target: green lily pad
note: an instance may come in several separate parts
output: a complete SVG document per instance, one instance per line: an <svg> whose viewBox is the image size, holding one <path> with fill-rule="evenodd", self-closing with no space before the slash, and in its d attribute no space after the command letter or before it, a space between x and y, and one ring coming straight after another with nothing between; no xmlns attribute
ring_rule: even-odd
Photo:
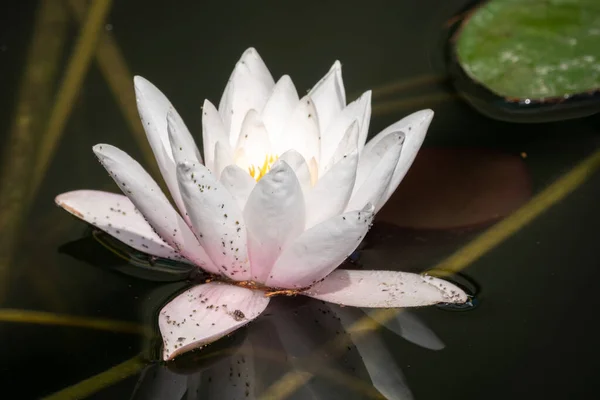
<svg viewBox="0 0 600 400"><path fill-rule="evenodd" d="M510 100L533 99L538 100L566 98L583 93L590 93L600 90L600 0L491 0L476 8L464 21L456 36L455 53L459 63L468 76L497 95Z"/></svg>

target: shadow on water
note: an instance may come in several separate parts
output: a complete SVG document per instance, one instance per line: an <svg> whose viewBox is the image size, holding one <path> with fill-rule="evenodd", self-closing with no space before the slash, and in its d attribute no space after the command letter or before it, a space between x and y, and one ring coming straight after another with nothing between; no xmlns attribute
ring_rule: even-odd
<svg viewBox="0 0 600 400"><path fill-rule="evenodd" d="M599 276L595 249L600 212L597 206L600 184L595 163L582 161L599 150L600 116L559 122L522 125L490 120L459 100L445 76L443 61L447 22L470 0L403 2L335 2L311 1L299 3L272 2L262 8L253 3L182 2L175 6L137 1L114 2L100 38L104 56L96 54L73 98L71 113L35 198L27 199L32 167L50 106L43 105L21 154L6 152L2 167L9 165L15 181L5 182L18 215L2 209L3 249L1 271L0 341L4 344L0 369L4 391L29 400L58 392L59 398L126 399L218 399L275 394L273 398L322 398L477 399L526 398L534 395L546 398L586 398L596 390L595 365L600 353L588 344L596 341L592 328L599 303L594 286ZM201 132L200 106L205 97L216 103L238 54L250 45L256 47L276 76L289 72L300 92L311 86L336 58L342 60L348 93L359 93L375 86L371 135L418 108L431 107L437 112L423 148L408 176L383 211L359 251L346 263L349 268L382 269L422 272L449 263L464 271L455 281L477 292L478 307L464 313L432 307L384 315L368 310L338 307L305 298L278 298L260 319L225 339L167 365L158 361L160 341L155 323L159 308L198 277L187 267L154 260L106 241L107 249L79 222L54 206L55 194L81 188L118 191L92 155L91 146L99 142L111 143L125 150L149 169L155 168L136 138L141 127L132 122L132 87L106 77L137 73L156 83L173 101L192 132ZM1 143L13 143L11 124L18 113L19 79L27 61L28 45L39 1L20 1L0 16ZM69 12L64 42L56 61L63 73L76 40L82 18ZM589 169L564 193L557 189L541 201L536 196L575 167ZM475 257L449 257L480 238ZM122 321L140 327L129 331L116 329ZM51 93L61 82L58 76L44 89ZM528 205L543 202L544 213ZM33 318L29 311L45 312Z"/></svg>

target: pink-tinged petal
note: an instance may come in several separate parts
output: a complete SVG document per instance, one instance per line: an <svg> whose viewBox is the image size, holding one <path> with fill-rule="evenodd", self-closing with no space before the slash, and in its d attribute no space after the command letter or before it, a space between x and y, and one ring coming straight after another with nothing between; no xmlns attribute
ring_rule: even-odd
<svg viewBox="0 0 600 400"><path fill-rule="evenodd" d="M233 153L231 148L228 142L222 142L220 141L215 144L214 155L214 166L212 172L217 180L221 175L223 170L228 166L234 164Z"/></svg>
<svg viewBox="0 0 600 400"><path fill-rule="evenodd" d="M227 143L229 146L229 136L224 127L220 116L214 105L209 101L205 99L202 109L202 133L204 157L205 164L209 170L214 172L215 147L217 142Z"/></svg>
<svg viewBox="0 0 600 400"><path fill-rule="evenodd" d="M359 147L359 151L363 148L359 145L364 142L363 137L366 137L369 128L371 109L371 91L367 91L359 98L344 108L331 123L327 130L323 131L321 146L321 158L319 164L320 173L329 162L338 147L339 144L351 125L358 120L359 128L358 139Z"/></svg>
<svg viewBox="0 0 600 400"><path fill-rule="evenodd" d="M353 152L357 152L358 150L359 122L355 120L348 128L346 132L341 140L338 145L333 155L329 160L327 164L321 170L322 175L326 173L333 165L337 163L342 159Z"/></svg>
<svg viewBox="0 0 600 400"><path fill-rule="evenodd" d="M275 86L262 111L261 117L267 129L271 143L279 145L284 134L284 129L292 113L298 104L299 98L295 87L291 79L288 75L283 75Z"/></svg>
<svg viewBox="0 0 600 400"><path fill-rule="evenodd" d="M163 360L170 360L183 353L198 348L215 341L241 327L259 316L265 309L269 302L269 298L264 296L263 292L217 282L212 282L190 288L172 300L159 312L159 326L163 340Z"/></svg>
<svg viewBox="0 0 600 400"><path fill-rule="evenodd" d="M328 72L310 91L309 95L313 100L317 109L321 131L324 132L335 118L342 110L346 105L346 99L342 76L341 65L339 61L335 62Z"/></svg>
<svg viewBox="0 0 600 400"><path fill-rule="evenodd" d="M252 280L264 282L280 252L304 230L305 222L305 207L303 193L297 178L290 166L283 161L277 161L263 178L259 180L249 197L244 212L244 217L248 232L248 244L252 267Z"/></svg>
<svg viewBox="0 0 600 400"><path fill-rule="evenodd" d="M266 156L271 154L271 145L267 131L265 126L256 110L252 109L247 112L243 121L240 134L235 147L234 155L238 154L242 149L248 164L258 169L264 164Z"/></svg>
<svg viewBox="0 0 600 400"><path fill-rule="evenodd" d="M93 147L94 152L102 164L123 192L131 201L161 238L179 253L208 272L217 273L217 269L200 244L189 227L174 208L156 183L144 169L141 165L124 152L113 146L105 144L99 144Z"/></svg>
<svg viewBox="0 0 600 400"><path fill-rule="evenodd" d="M236 165L230 165L225 168L221 174L220 181L229 191L237 203L240 210L244 209L250 194L256 185L256 181L250 176L248 172L243 170Z"/></svg>
<svg viewBox="0 0 600 400"><path fill-rule="evenodd" d="M355 180L358 161L358 155L356 151L343 158L327 171L324 176L319 179L314 187L310 190L306 196L306 230L336 215L342 214L347 205L353 190Z"/></svg>
<svg viewBox="0 0 600 400"><path fill-rule="evenodd" d="M381 199L377 209L384 205L394 192L406 174L413 162L424 140L426 134L434 115L433 110L425 109L414 113L391 125L378 134L367 143L363 150L363 154L370 154L376 147L380 146L380 142L392 132L402 132L406 135L401 155L390 182L389 186ZM361 168L359 164L359 172Z"/></svg>
<svg viewBox="0 0 600 400"><path fill-rule="evenodd" d="M55 199L56 204L75 216L104 231L124 243L142 252L159 257L180 261L187 261L155 233L152 228L127 197L119 194L90 190L77 190L58 195Z"/></svg>
<svg viewBox="0 0 600 400"><path fill-rule="evenodd" d="M441 340L430 328L415 315L406 310L399 309L394 318L384 318L376 309L368 308L364 308L363 311L370 317L389 330L409 341L420 346L433 350L442 350L445 346Z"/></svg>
<svg viewBox="0 0 600 400"><path fill-rule="evenodd" d="M378 308L413 307L423 306L441 303L463 303L468 299L464 291L455 285L444 280L429 276L393 271L370 271L348 270L336 270L302 294L325 301L347 306Z"/></svg>
<svg viewBox="0 0 600 400"><path fill-rule="evenodd" d="M196 236L222 274L234 280L250 280L250 266L247 253L246 238L246 228L241 211L232 195L214 176L204 165L185 163L178 165L178 177L183 199L188 211Z"/></svg>
<svg viewBox="0 0 600 400"><path fill-rule="evenodd" d="M307 96L300 100L289 119L278 147L275 147L275 152L280 155L290 149L295 149L303 156L305 160L309 160L314 157L318 160L320 157L320 131L316 109L312 100Z"/></svg>
<svg viewBox="0 0 600 400"><path fill-rule="evenodd" d="M346 208L347 211L362 209L366 203L372 203L375 207L375 212L379 211L381 207L380 201L387 189L401 154L403 146L404 135L401 133L390 133L386 139L388 145L386 151L360 186L359 185L358 178L354 187L352 196ZM360 162L357 169L360 173Z"/></svg>
<svg viewBox="0 0 600 400"><path fill-rule="evenodd" d="M293 289L307 287L322 279L341 264L359 245L369 229L373 219L373 213L369 211L355 211L335 216L305 231L283 251L275 263L265 284L272 287Z"/></svg>
<svg viewBox="0 0 600 400"><path fill-rule="evenodd" d="M147 80L139 76L135 76L134 81L138 111L149 142L153 151L162 175L177 206L182 213L185 213L177 182L175 169L176 165L174 161L167 126L167 116L170 112L172 116L172 122L177 125L177 134L179 137L179 142L186 143L194 142L188 129L179 115L173 106L167 98L160 90Z"/></svg>
<svg viewBox="0 0 600 400"><path fill-rule="evenodd" d="M246 114L251 108L261 112L274 87L275 83L269 71L257 51L253 48L250 48L245 51L232 72L219 106L219 110L226 132L228 132L230 145L233 146L237 141L243 120Z"/></svg>
<svg viewBox="0 0 600 400"><path fill-rule="evenodd" d="M293 149L287 151L279 157L279 160L284 161L290 166L296 175L303 192L306 195L310 190L312 188L310 171L308 165L302 155L295 150Z"/></svg>

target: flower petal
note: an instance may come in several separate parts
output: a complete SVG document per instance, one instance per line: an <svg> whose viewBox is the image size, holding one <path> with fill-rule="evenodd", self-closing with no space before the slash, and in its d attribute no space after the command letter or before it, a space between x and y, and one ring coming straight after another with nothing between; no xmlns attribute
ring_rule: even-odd
<svg viewBox="0 0 600 400"><path fill-rule="evenodd" d="M369 211L354 211L333 217L303 232L292 244L285 248L275 263L266 282L266 286L290 289L308 287L326 276L337 267L358 247L371 225L373 217L373 213Z"/></svg>
<svg viewBox="0 0 600 400"><path fill-rule="evenodd" d="M188 211L196 236L222 274L234 280L247 280L250 276L250 266L247 253L246 240L246 229L241 211L232 195L214 176L205 166L198 164L183 163L178 165L178 177L183 199Z"/></svg>
<svg viewBox="0 0 600 400"><path fill-rule="evenodd" d="M285 246L292 241L304 230L305 222L305 207L303 193L295 173L288 164L283 161L277 161L266 175L258 182L250 195L244 210L244 217L248 232L248 244L252 267L252 279L260 282L264 282L275 261Z"/></svg>
<svg viewBox="0 0 600 400"><path fill-rule="evenodd" d="M56 204L75 216L104 231L124 243L142 252L155 256L180 261L187 261L154 232L152 228L127 197L119 194L92 190L78 190L60 194L55 199Z"/></svg>
<svg viewBox="0 0 600 400"><path fill-rule="evenodd" d="M342 214L347 205L353 190L355 180L358 161L358 155L356 151L343 158L327 171L323 177L317 181L316 185L310 190L306 196L306 230L336 215Z"/></svg>
<svg viewBox="0 0 600 400"><path fill-rule="evenodd" d="M252 109L247 112L242 125L241 130L234 152L234 162L235 156L239 151L243 150L248 163L258 169L264 164L266 156L271 154L271 145L266 128L256 110Z"/></svg>
<svg viewBox="0 0 600 400"><path fill-rule="evenodd" d="M267 129L271 143L275 145L279 145L287 122L292 114L298 103L299 99L296 89L291 79L288 75L283 75L275 86L262 111L261 117Z"/></svg>
<svg viewBox="0 0 600 400"><path fill-rule="evenodd" d="M202 163L202 157L195 142L184 124L179 114L170 110L167 115L167 129L172 153L175 164L186 161Z"/></svg>
<svg viewBox="0 0 600 400"><path fill-rule="evenodd" d="M358 121L355 120L348 128L346 132L341 140L338 145L333 155L328 162L322 169L322 174L325 174L331 167L349 154L353 152L358 151L358 146L359 126Z"/></svg>
<svg viewBox="0 0 600 400"><path fill-rule="evenodd" d="M214 167L215 149L216 143L220 141L229 145L229 137L228 132L226 132L221 118L215 106L209 101L205 99L202 109L202 129L203 147L205 166L214 173Z"/></svg>
<svg viewBox="0 0 600 400"><path fill-rule="evenodd" d="M381 141L380 144L384 144L387 149L383 155L359 187L359 180L358 175L361 171L361 164L358 165L357 177L352 196L346 208L347 211L362 209L366 203L372 203L375 207L375 213L381 208L380 201L389 186L390 181L399 159L403 146L404 134L395 132L388 135L385 141Z"/></svg>
<svg viewBox="0 0 600 400"><path fill-rule="evenodd" d="M275 83L269 71L257 51L253 48L250 48L245 51L232 72L219 106L219 111L226 131L229 135L229 142L231 146L235 145L238 138L243 120L246 114L251 108L261 112L266 102L274 87Z"/></svg>
<svg viewBox="0 0 600 400"><path fill-rule="evenodd" d="M278 146L274 149L277 154L281 154L290 149L295 149L303 156L305 160L309 160L314 157L318 160L320 157L320 132L316 108L312 100L307 96L300 100L300 101L290 117L287 124L281 141Z"/></svg>
<svg viewBox="0 0 600 400"><path fill-rule="evenodd" d="M354 121L358 121L359 125L359 152L362 148L361 143L364 143L363 137L366 138L369 126L371 110L371 91L367 91L359 98L344 108L331 123L327 130L323 131L321 146L321 158L319 164L321 173L337 149L340 142L350 126Z"/></svg>
<svg viewBox="0 0 600 400"><path fill-rule="evenodd" d="M467 297L463 290L451 283L434 277L395 271L376 271L336 270L302 294L318 299L346 306L382 308L424 306L439 303L462 303L466 301Z"/></svg>
<svg viewBox="0 0 600 400"><path fill-rule="evenodd" d="M159 313L159 326L163 340L163 360L170 360L179 355L212 342L232 332L256 318L262 313L269 303L269 298L262 292L217 282L212 282L190 288L172 300Z"/></svg>
<svg viewBox="0 0 600 400"><path fill-rule="evenodd" d="M405 139L400 157L387 190L379 202L377 210L384 205L394 192L410 168L424 140L426 134L434 115L433 111L428 109L416 112L385 129L382 133L396 131L401 129L405 134Z"/></svg>
<svg viewBox="0 0 600 400"><path fill-rule="evenodd" d="M165 95L155 86L147 80L139 76L134 76L134 82L138 111L149 142L153 151L163 178L177 206L182 213L185 213L178 186L176 177L175 164L171 148L167 126L167 114L171 112L173 121L177 126L177 134L180 139L179 141L185 143L194 142L188 129L179 115Z"/></svg>
<svg viewBox="0 0 600 400"><path fill-rule="evenodd" d="M230 165L225 168L221 174L220 181L229 191L237 203L240 210L244 209L249 196L256 184L256 181L245 171L236 165Z"/></svg>
<svg viewBox="0 0 600 400"><path fill-rule="evenodd" d="M336 60L328 72L310 91L309 95L313 100L317 109L321 131L323 132L328 128L330 124L346 105L345 89L343 83L341 67L340 62Z"/></svg>
<svg viewBox="0 0 600 400"><path fill-rule="evenodd" d="M124 193L147 220L160 237L182 255L208 272L217 272L216 268L188 226L179 214L172 206L157 184L143 168L137 162L124 152L113 146L105 144L97 144L93 149L100 161Z"/></svg>
<svg viewBox="0 0 600 400"><path fill-rule="evenodd" d="M228 165L234 165L233 153L231 147L227 141L219 141L215 144L214 155L214 166L212 172L217 180L221 176L222 172Z"/></svg>
<svg viewBox="0 0 600 400"><path fill-rule="evenodd" d="M306 195L310 190L312 188L310 171L308 165L302 155L292 148L279 157L279 160L284 161L290 166L296 175L303 192Z"/></svg>

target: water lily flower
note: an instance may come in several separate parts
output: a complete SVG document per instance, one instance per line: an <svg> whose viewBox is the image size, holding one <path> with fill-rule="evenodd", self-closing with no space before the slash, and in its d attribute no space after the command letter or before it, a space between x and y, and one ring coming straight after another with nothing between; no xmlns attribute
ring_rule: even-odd
<svg viewBox="0 0 600 400"><path fill-rule="evenodd" d="M467 295L455 285L434 277L393 271L335 270L358 246L371 226L375 213L384 205L405 175L420 148L433 115L431 109L416 112L388 127L367 142L371 108L369 91L347 105L340 64L336 61L330 71L301 99L289 76L285 75L276 82L255 49L249 48L236 65L217 108L207 100L202 109L203 158L182 119L165 95L144 78L136 77L134 83L140 117L161 172L176 208L142 166L124 152L108 144L94 145L95 154L125 195L86 190L63 193L55 201L64 209L136 249L155 256L194 264L213 276L209 282L195 286L176 297L161 310L159 320L166 360L216 340L253 320L263 312L274 295L304 295L341 305L363 307L405 307L466 302Z"/></svg>

